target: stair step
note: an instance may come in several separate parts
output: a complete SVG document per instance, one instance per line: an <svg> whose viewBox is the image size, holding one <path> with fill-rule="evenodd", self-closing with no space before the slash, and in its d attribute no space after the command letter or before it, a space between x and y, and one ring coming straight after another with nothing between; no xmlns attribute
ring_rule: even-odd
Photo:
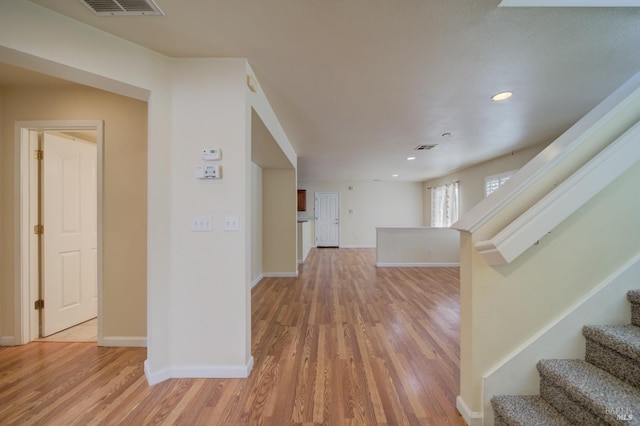
<svg viewBox="0 0 640 426"><path fill-rule="evenodd" d="M583 335L586 337L629 357L634 360L640 360L640 327L629 325L615 325L611 326L601 325L595 326L587 326L583 327Z"/></svg>
<svg viewBox="0 0 640 426"><path fill-rule="evenodd" d="M640 326L640 290L632 290L627 293L627 298L631 305L631 323L636 326Z"/></svg>
<svg viewBox="0 0 640 426"><path fill-rule="evenodd" d="M537 366L541 377L540 391L542 397L564 416L572 419L574 423L582 425L598 425L604 423L615 424L621 420L626 420L622 416L631 415L636 423L640 418L640 390L587 362L580 360L553 359L540 361Z"/></svg>
<svg viewBox="0 0 640 426"><path fill-rule="evenodd" d="M627 299L632 303L640 304L640 290L636 289L637 290L631 290L627 292Z"/></svg>
<svg viewBox="0 0 640 426"><path fill-rule="evenodd" d="M541 397L537 395L503 395L499 396L494 396L491 401L495 414L495 426L524 426L528 425L537 426L572 426L570 422Z"/></svg>
<svg viewBox="0 0 640 426"><path fill-rule="evenodd" d="M640 328L632 325L622 326L585 326L582 331L586 339L586 345L585 360L603 369L609 373L635 386L640 388Z"/></svg>

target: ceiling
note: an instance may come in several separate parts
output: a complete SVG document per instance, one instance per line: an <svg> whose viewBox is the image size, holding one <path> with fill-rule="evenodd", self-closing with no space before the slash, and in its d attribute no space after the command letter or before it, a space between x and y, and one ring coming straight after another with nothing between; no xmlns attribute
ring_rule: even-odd
<svg viewBox="0 0 640 426"><path fill-rule="evenodd" d="M172 57L247 57L298 156L299 181L424 181L515 150L552 141L640 69L640 8L499 8L499 0L179 0L156 0L165 17L96 17L78 0L31 0L57 12ZM492 95L505 89L514 92L513 97L500 103L489 100ZM432 150L414 151L419 144L437 144ZM5 77L0 67L0 85Z"/></svg>

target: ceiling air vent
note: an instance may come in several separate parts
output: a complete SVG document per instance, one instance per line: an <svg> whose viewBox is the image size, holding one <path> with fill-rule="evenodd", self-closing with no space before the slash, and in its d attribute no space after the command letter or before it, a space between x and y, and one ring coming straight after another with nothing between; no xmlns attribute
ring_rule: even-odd
<svg viewBox="0 0 640 426"><path fill-rule="evenodd" d="M438 145L436 144L421 144L416 147L415 150L428 150L432 149Z"/></svg>
<svg viewBox="0 0 640 426"><path fill-rule="evenodd" d="M142 15L149 16L164 16L163 12L153 0L80 0L83 4L93 11L96 16L138 16Z"/></svg>

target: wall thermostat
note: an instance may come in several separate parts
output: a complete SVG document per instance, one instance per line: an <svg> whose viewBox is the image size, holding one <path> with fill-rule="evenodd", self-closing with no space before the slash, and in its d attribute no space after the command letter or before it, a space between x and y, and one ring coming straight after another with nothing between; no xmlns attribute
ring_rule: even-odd
<svg viewBox="0 0 640 426"><path fill-rule="evenodd" d="M221 150L218 148L206 148L202 150L202 159L207 161L216 160L220 160L221 158Z"/></svg>
<svg viewBox="0 0 640 426"><path fill-rule="evenodd" d="M201 179L221 179L221 170L219 165L206 165L204 166L196 166L195 171L195 177Z"/></svg>

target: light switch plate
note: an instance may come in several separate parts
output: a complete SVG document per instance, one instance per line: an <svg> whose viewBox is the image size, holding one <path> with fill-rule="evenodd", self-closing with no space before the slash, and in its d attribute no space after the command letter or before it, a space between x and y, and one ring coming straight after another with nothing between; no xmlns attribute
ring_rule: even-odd
<svg viewBox="0 0 640 426"><path fill-rule="evenodd" d="M239 218L236 216L226 216L224 220L224 230L227 231L239 231Z"/></svg>
<svg viewBox="0 0 640 426"><path fill-rule="evenodd" d="M213 232L213 223L212 216L192 216L191 225L191 231L196 232Z"/></svg>

